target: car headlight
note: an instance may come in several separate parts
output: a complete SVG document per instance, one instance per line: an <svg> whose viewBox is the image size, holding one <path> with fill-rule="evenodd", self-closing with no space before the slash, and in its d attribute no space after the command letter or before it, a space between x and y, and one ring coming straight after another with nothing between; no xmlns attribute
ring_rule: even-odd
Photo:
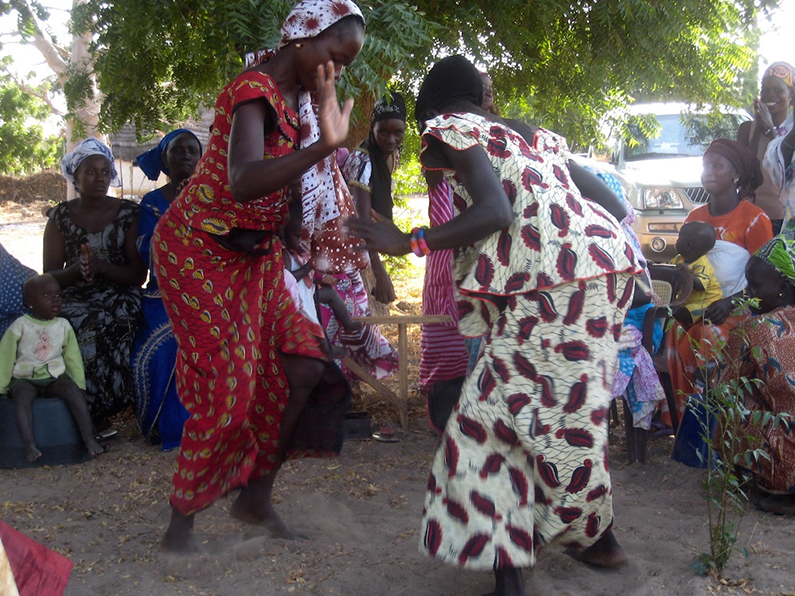
<svg viewBox="0 0 795 596"><path fill-rule="evenodd" d="M684 209L683 203L674 188L646 188L643 193L643 201L645 209Z"/></svg>

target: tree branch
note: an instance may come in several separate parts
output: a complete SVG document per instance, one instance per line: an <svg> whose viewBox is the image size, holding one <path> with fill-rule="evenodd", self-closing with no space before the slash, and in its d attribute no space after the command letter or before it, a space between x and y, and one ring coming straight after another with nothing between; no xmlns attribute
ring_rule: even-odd
<svg viewBox="0 0 795 596"><path fill-rule="evenodd" d="M28 0L19 0L19 8L20 12L24 12L24 16L32 21L33 27L33 40L29 43L37 48L44 58L47 64L54 72L62 85L68 80L67 69L67 63L62 56L63 49L56 46L49 37L44 33L44 26L31 8Z"/></svg>
<svg viewBox="0 0 795 596"><path fill-rule="evenodd" d="M10 71L7 67L3 66L2 69L9 77L17 87L18 87L23 91L43 101L49 108L52 114L61 117L63 116L63 112L58 109L52 102L48 96L44 93L28 86L25 82L18 79L14 73Z"/></svg>

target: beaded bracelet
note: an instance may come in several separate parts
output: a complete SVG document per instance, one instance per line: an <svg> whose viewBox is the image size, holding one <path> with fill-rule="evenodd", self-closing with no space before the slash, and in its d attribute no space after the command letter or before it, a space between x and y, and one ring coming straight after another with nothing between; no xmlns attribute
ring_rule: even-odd
<svg viewBox="0 0 795 596"><path fill-rule="evenodd" d="M419 228L414 227L411 232L409 241L412 252L418 257L423 257L424 254L419 245L418 238Z"/></svg>
<svg viewBox="0 0 795 596"><path fill-rule="evenodd" d="M431 251L429 248L425 239L426 227L421 227L417 229L416 237L418 246L424 256L427 256Z"/></svg>

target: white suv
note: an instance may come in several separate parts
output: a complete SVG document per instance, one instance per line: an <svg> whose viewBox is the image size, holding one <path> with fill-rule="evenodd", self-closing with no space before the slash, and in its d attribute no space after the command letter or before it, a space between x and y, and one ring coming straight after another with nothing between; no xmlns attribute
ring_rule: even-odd
<svg viewBox="0 0 795 596"><path fill-rule="evenodd" d="M708 195L701 186L702 156L705 149L714 138L722 137L735 138L740 123L750 118L747 113L732 109L721 109L719 113L710 114L709 110L695 110L686 104L676 103L633 104L627 111L628 126L620 130L628 131L635 142L631 145L626 134L611 134L611 171L620 181L627 197L636 210L636 230L646 259L656 262L668 262L675 254L675 244L679 230L689 211L707 202Z"/></svg>

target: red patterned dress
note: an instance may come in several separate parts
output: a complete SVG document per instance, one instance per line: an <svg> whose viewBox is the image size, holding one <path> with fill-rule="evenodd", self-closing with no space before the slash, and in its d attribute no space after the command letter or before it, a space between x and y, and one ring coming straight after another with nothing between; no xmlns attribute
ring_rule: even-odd
<svg viewBox="0 0 795 596"><path fill-rule="evenodd" d="M266 100L276 113L278 125L265 139L264 158L278 158L294 151L299 140L298 116L286 105L272 77L254 70L243 73L225 88L216 103L216 113L208 148L187 186L157 224L152 243L156 271L164 302L179 346L175 371L178 395L191 416L185 424L170 503L185 516L200 510L233 488L246 485L249 479L264 476L276 466L281 422L288 399L288 386L276 351L328 360L320 346L323 329L306 319L296 308L283 281L282 251L276 232L287 216L288 193L283 190L244 204L233 200L227 176L228 141L235 108L249 101ZM341 424L347 406L342 385L323 395L336 403L326 404L320 431L321 445L332 444L323 452L338 451L342 437L333 430ZM272 232L258 246L257 254L234 251L221 245L214 235L223 236L236 228ZM310 446L300 439L307 433L299 426L292 447Z"/></svg>
<svg viewBox="0 0 795 596"><path fill-rule="evenodd" d="M540 129L531 145L510 129L473 114L447 114L426 122L423 140L430 136L459 151L479 145L485 150L513 207L514 219L508 227L458 252L452 273L459 292L460 329L463 336L484 335L485 347L463 387L459 404L449 420L433 464L426 497L420 550L443 561L471 569L533 566L537 548L559 538L569 544L588 547L612 525L612 492L607 465L607 414L622 324L634 291L633 274L639 269L618 223L603 208L580 196L567 171L568 153L562 139ZM458 212L471 205L471 198L452 172L447 172ZM434 167L427 160L423 144L423 166Z"/></svg>

